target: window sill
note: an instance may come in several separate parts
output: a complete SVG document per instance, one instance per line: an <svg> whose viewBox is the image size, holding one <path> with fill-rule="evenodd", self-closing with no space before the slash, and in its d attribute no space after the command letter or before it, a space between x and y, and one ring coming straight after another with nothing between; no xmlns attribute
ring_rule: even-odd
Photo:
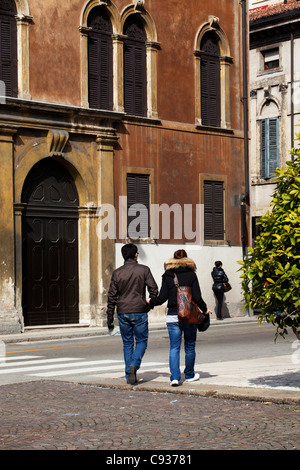
<svg viewBox="0 0 300 470"><path fill-rule="evenodd" d="M230 246L230 242L225 240L204 240L204 246Z"/></svg>
<svg viewBox="0 0 300 470"><path fill-rule="evenodd" d="M272 75L278 73L282 73L283 71L283 67L281 66L277 67L276 67L268 69L259 70L257 73L257 77L268 75Z"/></svg>
<svg viewBox="0 0 300 470"><path fill-rule="evenodd" d="M259 177L251 180L251 185L263 185L274 184L276 183L276 179L275 177L263 178Z"/></svg>
<svg viewBox="0 0 300 470"><path fill-rule="evenodd" d="M125 114L123 118L123 122L126 121L130 122L131 123L142 124L140 125L148 124L159 125L161 124L161 120L158 118L144 116L140 116L134 115Z"/></svg>
<svg viewBox="0 0 300 470"><path fill-rule="evenodd" d="M204 125L198 123L197 122L195 126L197 130L200 130L206 132L204 133L210 132L208 133L219 134L227 134L232 135L234 134L234 130L230 128L230 129L228 128L216 127Z"/></svg>
<svg viewBox="0 0 300 470"><path fill-rule="evenodd" d="M148 238L138 238L138 239L127 237L124 241L124 243L142 244L156 244L157 242L158 241L150 237Z"/></svg>

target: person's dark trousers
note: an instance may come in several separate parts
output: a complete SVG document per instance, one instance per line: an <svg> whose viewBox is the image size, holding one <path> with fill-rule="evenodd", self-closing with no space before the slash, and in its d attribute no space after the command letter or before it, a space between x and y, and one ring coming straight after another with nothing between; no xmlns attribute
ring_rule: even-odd
<svg viewBox="0 0 300 470"><path fill-rule="evenodd" d="M125 366L125 374L127 382L129 378L129 370L131 365L137 370L139 369L144 355L147 348L148 338L148 313L130 313L128 314L119 314L118 318L120 330L123 342L123 347Z"/></svg>
<svg viewBox="0 0 300 470"><path fill-rule="evenodd" d="M217 299L217 318L222 318L222 306L223 302L224 292L221 288L220 290L215 289L214 292L215 295Z"/></svg>

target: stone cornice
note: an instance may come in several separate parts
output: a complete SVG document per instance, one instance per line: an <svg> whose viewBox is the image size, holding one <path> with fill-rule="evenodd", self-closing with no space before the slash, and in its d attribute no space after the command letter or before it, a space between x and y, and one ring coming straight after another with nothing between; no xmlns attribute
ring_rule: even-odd
<svg viewBox="0 0 300 470"><path fill-rule="evenodd" d="M124 119L124 114L111 111L96 110L85 108L26 100L14 99L7 98L5 104L1 104L0 109L0 127L4 126L14 128L22 127L24 128L47 129L59 129L74 133L98 135L104 127L113 127L114 123Z"/></svg>

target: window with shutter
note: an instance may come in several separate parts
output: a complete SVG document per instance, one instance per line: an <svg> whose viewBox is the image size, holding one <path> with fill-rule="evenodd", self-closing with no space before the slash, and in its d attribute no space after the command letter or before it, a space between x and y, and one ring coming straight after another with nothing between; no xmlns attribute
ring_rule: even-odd
<svg viewBox="0 0 300 470"><path fill-rule="evenodd" d="M13 97L17 97L18 93L17 70L17 29L15 16L17 13L15 2L13 0L9 0L0 3L0 78L5 84L5 88L6 96Z"/></svg>
<svg viewBox="0 0 300 470"><path fill-rule="evenodd" d="M109 16L102 7L95 7L92 11L88 19L88 25L91 29L88 39L88 74L89 96L89 106L92 108L110 110L113 108L113 72L112 49L112 25Z"/></svg>
<svg viewBox="0 0 300 470"><path fill-rule="evenodd" d="M128 236L131 238L149 238L150 236L150 176L145 174L127 174L127 218ZM142 210L137 210L140 208L136 205L143 205ZM139 223L133 223L135 219ZM133 229L134 233L130 229L130 225ZM130 208L132 212L130 215Z"/></svg>
<svg viewBox="0 0 300 470"><path fill-rule="evenodd" d="M124 107L126 113L139 116L147 116L147 90L146 67L146 40L147 38L143 24L138 15L131 15L126 21L124 27L124 34L126 38L124 42Z"/></svg>
<svg viewBox="0 0 300 470"><path fill-rule="evenodd" d="M277 47L278 48L269 49L262 52L264 61L264 70L268 70L278 68L280 64L279 52L279 48Z"/></svg>
<svg viewBox="0 0 300 470"><path fill-rule="evenodd" d="M224 183L221 181L204 181L204 240L224 240Z"/></svg>
<svg viewBox="0 0 300 470"><path fill-rule="evenodd" d="M275 173L276 169L279 165L279 118L269 118L261 120L261 178L268 178L272 177Z"/></svg>
<svg viewBox="0 0 300 470"><path fill-rule="evenodd" d="M206 33L201 43L201 48L202 52L201 59L201 114L202 124L214 127L220 127L221 123L220 92L220 51L217 39L213 33Z"/></svg>

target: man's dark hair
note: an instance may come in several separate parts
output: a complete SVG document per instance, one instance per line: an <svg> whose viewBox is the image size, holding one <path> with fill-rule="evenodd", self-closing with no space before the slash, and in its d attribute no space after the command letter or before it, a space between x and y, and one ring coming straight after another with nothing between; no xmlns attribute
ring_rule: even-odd
<svg viewBox="0 0 300 470"><path fill-rule="evenodd" d="M125 245L121 248L121 252L124 259L125 260L130 259L134 259L135 255L137 252L138 251L136 245L130 243Z"/></svg>

